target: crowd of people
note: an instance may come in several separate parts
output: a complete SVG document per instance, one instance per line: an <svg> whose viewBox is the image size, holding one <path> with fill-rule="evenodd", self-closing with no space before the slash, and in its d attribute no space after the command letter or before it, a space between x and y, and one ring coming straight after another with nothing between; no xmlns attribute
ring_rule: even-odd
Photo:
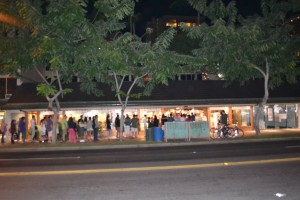
<svg viewBox="0 0 300 200"><path fill-rule="evenodd" d="M38 125L36 118L33 114L28 124L31 137L28 139L34 142L45 142L52 143L53 138L53 134L57 134L60 132L60 140L63 142L76 143L77 141L86 142L98 141L99 125L98 115L91 117L81 115L77 121L74 117L68 117L65 114L60 121L60 131L59 131L57 123L57 130L53 130L54 126L51 114L41 119ZM192 112L191 115L178 114L174 117L172 113L167 116L163 114L159 119L156 114L150 117L145 116L140 120L136 114L132 114L132 119L127 113L124 117L124 127L122 137L131 137L135 138L139 136L141 129L145 130L154 127L161 127L164 129L165 122L191 121L195 121L195 116ZM15 119L11 120L10 128L3 118L0 131L2 132L1 143L4 143L4 137L9 138L12 145L16 141L25 143L27 139L26 132L27 134L25 117L21 117L18 122ZM112 137L114 132L111 127L115 127L116 138L119 138L121 134L121 120L119 114L117 114L113 122L110 114L106 114L105 129L108 137Z"/></svg>

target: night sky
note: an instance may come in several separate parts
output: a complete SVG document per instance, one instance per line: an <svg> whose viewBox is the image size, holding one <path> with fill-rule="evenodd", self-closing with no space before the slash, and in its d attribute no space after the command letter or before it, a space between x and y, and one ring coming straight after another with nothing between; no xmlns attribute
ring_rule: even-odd
<svg viewBox="0 0 300 200"><path fill-rule="evenodd" d="M159 18L165 15L169 15L190 16L197 16L197 12L188 4L186 0L141 0L136 4L135 11L137 15L138 13L139 18L136 24L138 32L146 29L146 23L153 18ZM237 6L241 15L245 16L250 15L260 10L260 0L236 0ZM228 2L231 0L224 0L224 2Z"/></svg>

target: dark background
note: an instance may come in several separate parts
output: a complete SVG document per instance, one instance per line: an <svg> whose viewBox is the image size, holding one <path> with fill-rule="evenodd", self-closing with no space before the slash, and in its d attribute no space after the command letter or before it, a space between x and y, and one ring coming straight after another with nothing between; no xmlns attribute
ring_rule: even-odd
<svg viewBox="0 0 300 200"><path fill-rule="evenodd" d="M197 12L190 6L186 0L141 0L136 4L135 11L137 18L136 26L137 28L137 34L140 34L145 31L146 25L149 20L150 22L152 18L159 18L166 15L187 16L197 16ZM258 13L260 9L260 0L236 0L236 4L240 14L244 16L252 15L254 13ZM230 0L223 1L226 3L230 2Z"/></svg>

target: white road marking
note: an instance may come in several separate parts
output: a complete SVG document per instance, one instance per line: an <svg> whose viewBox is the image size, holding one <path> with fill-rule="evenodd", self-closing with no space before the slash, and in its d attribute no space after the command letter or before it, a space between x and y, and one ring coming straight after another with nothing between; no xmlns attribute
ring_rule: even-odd
<svg viewBox="0 0 300 200"><path fill-rule="evenodd" d="M13 161L28 160L58 160L73 159L79 159L82 157L78 156L76 157L56 157L50 158L52 157L44 158L18 158L8 159L10 158L6 159L0 159L0 161Z"/></svg>
<svg viewBox="0 0 300 200"><path fill-rule="evenodd" d="M296 145L298 146L286 146L286 148L300 148L300 145Z"/></svg>

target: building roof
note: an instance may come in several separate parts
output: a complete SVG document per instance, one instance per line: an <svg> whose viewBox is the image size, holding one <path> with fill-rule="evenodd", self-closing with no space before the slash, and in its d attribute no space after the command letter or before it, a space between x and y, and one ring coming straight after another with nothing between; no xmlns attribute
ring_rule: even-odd
<svg viewBox="0 0 300 200"><path fill-rule="evenodd" d="M234 104L256 104L260 102L264 94L262 81L251 81L242 86L239 84L232 84L225 88L225 81L216 80L202 81L170 81L168 85L157 85L150 96L143 96L138 99L129 98L128 106L200 106L211 105ZM107 84L99 84L98 88L102 90L104 95L99 97L92 95L88 95L80 90L79 83L72 83L65 87L74 89L72 93L66 95L59 100L62 108L102 107L118 106L120 105L115 94ZM17 87L13 95L6 105L0 107L3 109L43 109L47 108L47 100L43 97L37 95L36 88L37 84L33 83L23 83L22 85ZM300 103L300 84L299 83L292 85L287 84L270 91L268 103ZM143 91L141 89L136 87L133 91L134 93ZM129 82L125 84L129 87Z"/></svg>

